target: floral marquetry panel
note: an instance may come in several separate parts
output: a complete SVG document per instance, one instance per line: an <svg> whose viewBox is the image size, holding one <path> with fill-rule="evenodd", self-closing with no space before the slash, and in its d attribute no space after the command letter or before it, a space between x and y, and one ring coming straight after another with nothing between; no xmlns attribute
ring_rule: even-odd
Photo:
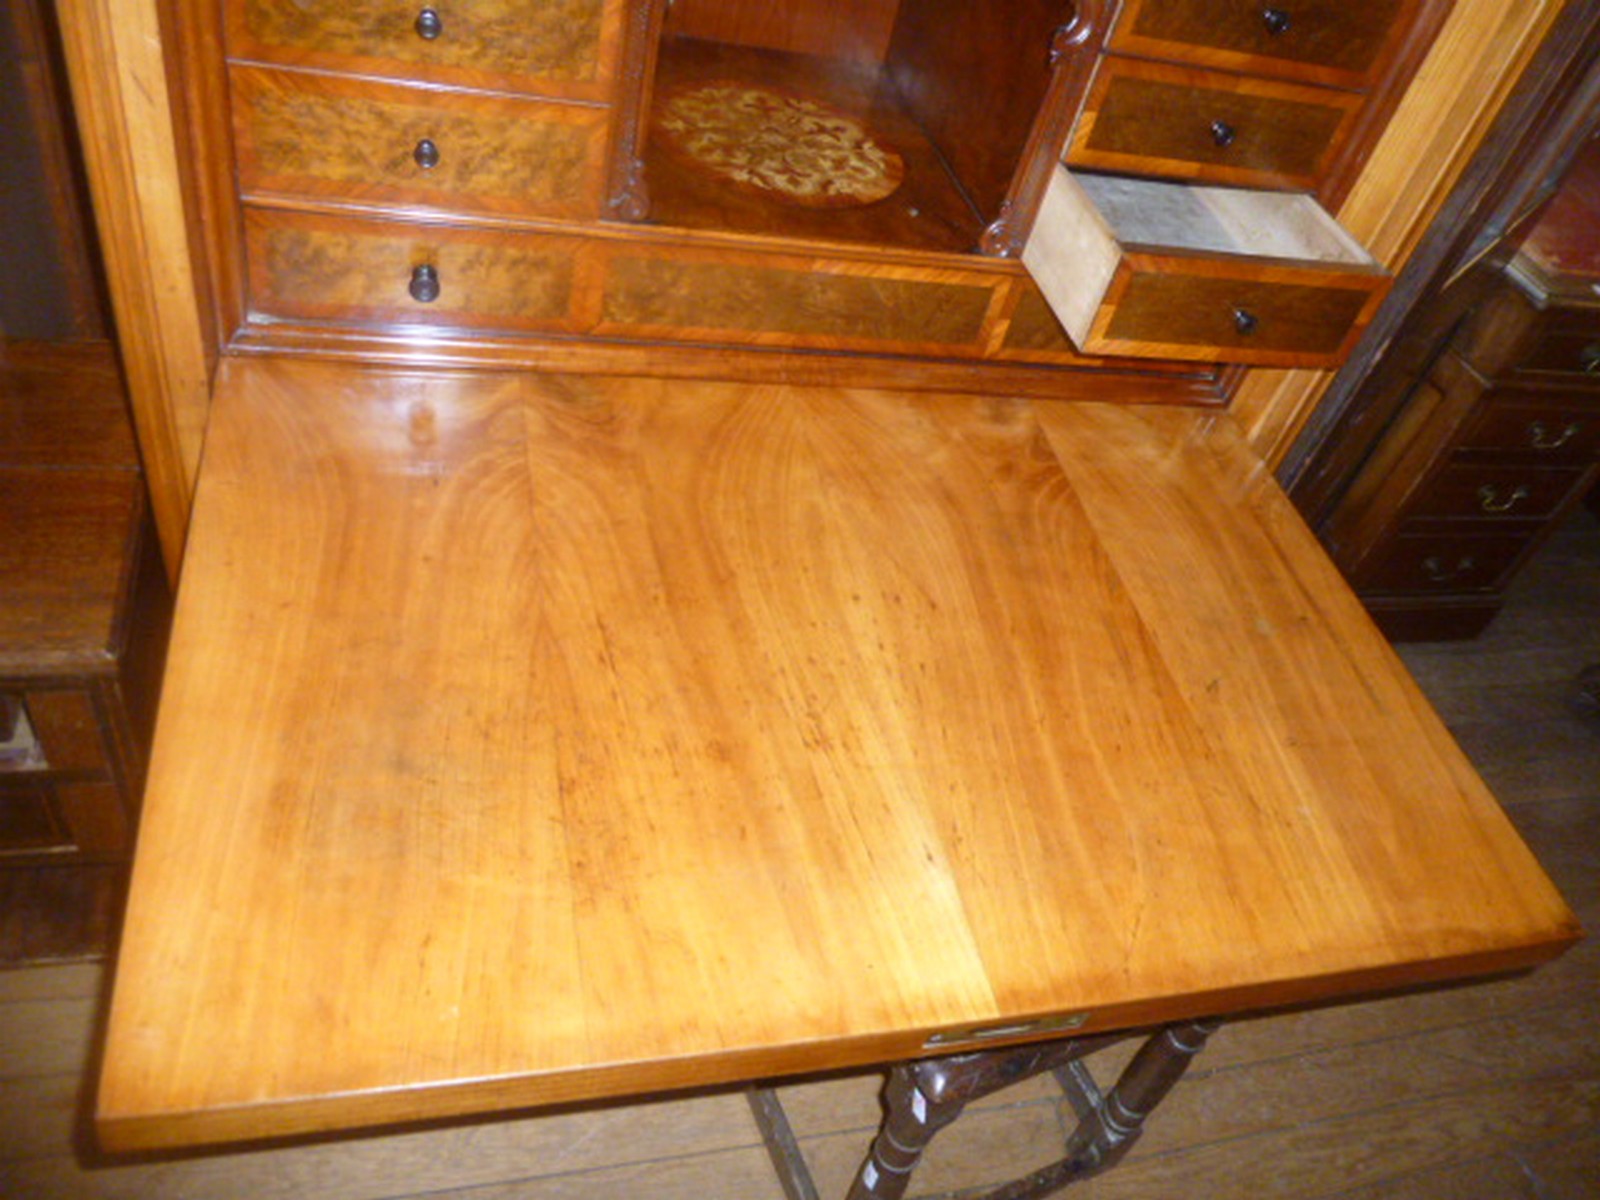
<svg viewBox="0 0 1600 1200"><path fill-rule="evenodd" d="M294 72L239 67L233 71L234 111L242 190L247 196L269 193L299 197L335 198L491 214L592 218L597 215L605 169L606 115L604 109L563 103L431 91Z"/></svg>
<svg viewBox="0 0 1600 1200"><path fill-rule="evenodd" d="M350 320L373 323L518 330L560 330L568 327L580 245L576 240L488 230L446 229L282 212L254 211L247 213L246 233L251 261L251 306L256 315L275 318ZM426 279L434 284L433 299L419 283Z"/></svg>
<svg viewBox="0 0 1600 1200"><path fill-rule="evenodd" d="M608 100L617 60L624 0L469 0L425 6L404 0L228 0L228 51L234 59L255 59L338 70L592 100ZM430 26L418 14L432 12L438 24Z"/></svg>

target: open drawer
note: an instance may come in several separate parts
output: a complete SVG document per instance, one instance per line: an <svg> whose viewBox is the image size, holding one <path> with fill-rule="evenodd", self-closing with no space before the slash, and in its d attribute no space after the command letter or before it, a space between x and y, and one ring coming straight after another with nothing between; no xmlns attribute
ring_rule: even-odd
<svg viewBox="0 0 1600 1200"><path fill-rule="evenodd" d="M1057 165L1022 259L1072 340L1085 353L1234 362L1262 366L1319 367L1336 365L1346 356L1386 292L1390 276L1310 195L1203 186L1077 173Z"/></svg>

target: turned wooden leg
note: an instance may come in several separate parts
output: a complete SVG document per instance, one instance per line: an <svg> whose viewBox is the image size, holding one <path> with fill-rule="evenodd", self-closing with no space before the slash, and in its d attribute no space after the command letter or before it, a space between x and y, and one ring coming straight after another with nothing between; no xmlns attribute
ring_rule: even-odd
<svg viewBox="0 0 1600 1200"><path fill-rule="evenodd" d="M935 1135L956 1119L969 1103L1045 1071L1052 1070L1121 1039L1118 1034L902 1063L892 1069L885 1092L886 1118L848 1195L848 1200L897 1200L904 1195L912 1172Z"/></svg>
<svg viewBox="0 0 1600 1200"><path fill-rule="evenodd" d="M848 1194L847 1200L899 1200L905 1193L911 1174L934 1135L958 1116L967 1103L964 1097L947 1097L942 1101L931 1099L917 1087L916 1063L901 1063L892 1068L885 1093L886 1117Z"/></svg>

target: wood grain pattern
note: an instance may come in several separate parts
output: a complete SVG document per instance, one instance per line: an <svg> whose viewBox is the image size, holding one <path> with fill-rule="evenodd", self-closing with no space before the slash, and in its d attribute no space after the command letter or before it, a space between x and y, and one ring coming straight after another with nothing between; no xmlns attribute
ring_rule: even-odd
<svg viewBox="0 0 1600 1200"><path fill-rule="evenodd" d="M471 4L436 5L444 27L434 39L421 38L414 26L422 4L401 0L227 0L226 15L228 53L234 57L405 79L417 79L575 99L610 101L620 43L624 0L475 0Z"/></svg>
<svg viewBox="0 0 1600 1200"><path fill-rule="evenodd" d="M940 277L928 271L851 270L813 260L706 258L641 254L618 251L608 262L600 331L646 333L780 344L873 348L896 343L907 349L946 350L960 346L977 350L995 290L983 281Z"/></svg>
<svg viewBox="0 0 1600 1200"><path fill-rule="evenodd" d="M143 827L99 1101L101 1135L119 1147L262 1135L703 1083L906 1056L935 1031L1075 1010L1099 1028L1526 964L1554 955L1577 933L1572 917L1281 495L1226 422L1207 412L585 377L397 373L258 359L229 363L219 391Z"/></svg>
<svg viewBox="0 0 1600 1200"><path fill-rule="evenodd" d="M1108 46L1113 52L1220 67L1255 74L1294 78L1309 82L1356 88L1370 83L1389 49L1419 8L1417 0L1367 0L1361 4L1337 0L1301 0L1279 5L1240 3L1235 0L1126 0ZM1288 28L1274 34L1262 12L1272 6L1288 14Z"/></svg>
<svg viewBox="0 0 1600 1200"><path fill-rule="evenodd" d="M325 198L392 207L533 217L598 218L606 165L607 111L594 107L394 86L296 72L235 67L231 74L240 191L247 200L264 193L306 198ZM417 148L425 139L435 147L438 157L430 168L418 163Z"/></svg>
<svg viewBox="0 0 1600 1200"><path fill-rule="evenodd" d="M882 64L901 5L897 0L803 0L781 4L753 5L743 0L677 0L668 6L667 35L773 49L793 53Z"/></svg>
<svg viewBox="0 0 1600 1200"><path fill-rule="evenodd" d="M1125 259L1084 344L1091 352L1216 357L1239 362L1269 362L1279 365L1329 364L1341 360L1383 293L1385 279L1326 271L1321 279L1315 270L1263 266L1247 263L1235 270L1218 270L1218 264L1136 253ZM1237 325L1236 314L1242 311L1256 319L1247 333Z"/></svg>
<svg viewBox="0 0 1600 1200"><path fill-rule="evenodd" d="M93 199L99 240L114 312L118 344L166 566L172 579L177 579L209 402L212 346L204 320L188 232L188 213L172 120L156 0L63 0L58 9L78 128Z"/></svg>
<svg viewBox="0 0 1600 1200"><path fill-rule="evenodd" d="M560 330L570 327L580 242L567 238L348 219L284 211L250 210L246 215L252 310L257 316L319 319L435 327ZM440 281L440 296L431 303L418 301L408 292L413 273L420 265L433 267Z"/></svg>
<svg viewBox="0 0 1600 1200"><path fill-rule="evenodd" d="M1088 168L1256 186L1314 188L1347 139L1362 103L1359 96L1333 90L1108 56L1102 59L1064 159L1070 164ZM1213 133L1213 123L1221 121L1234 132L1230 142L1221 145Z"/></svg>

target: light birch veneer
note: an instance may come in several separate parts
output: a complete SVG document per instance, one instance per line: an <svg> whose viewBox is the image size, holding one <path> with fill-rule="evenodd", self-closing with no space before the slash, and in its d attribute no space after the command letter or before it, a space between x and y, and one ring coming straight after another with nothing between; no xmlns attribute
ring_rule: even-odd
<svg viewBox="0 0 1600 1200"><path fill-rule="evenodd" d="M905 1057L1045 1018L1079 1015L1101 1030L1527 966L1555 955L1579 933L1572 915L1229 420L1200 410L616 378L409 372L237 358L224 364L209 432L110 1022L97 1125L107 1145L124 1149L298 1133L715 1083Z"/></svg>

